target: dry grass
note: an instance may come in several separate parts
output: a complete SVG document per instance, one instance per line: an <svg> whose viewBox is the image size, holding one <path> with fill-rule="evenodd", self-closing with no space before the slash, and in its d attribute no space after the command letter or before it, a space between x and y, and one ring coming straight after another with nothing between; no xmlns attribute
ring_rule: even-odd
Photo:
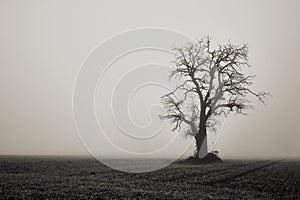
<svg viewBox="0 0 300 200"><path fill-rule="evenodd" d="M0 199L16 198L31 199L43 198L52 199L89 199L93 198L112 199L226 199L299 199L299 195L300 161L291 161L287 160L273 161L226 161L219 163L198 165L184 164L174 164L164 169L153 172L141 174L132 174L116 171L106 167L97 161L92 159L72 158L51 158L9 157L0 157Z"/></svg>

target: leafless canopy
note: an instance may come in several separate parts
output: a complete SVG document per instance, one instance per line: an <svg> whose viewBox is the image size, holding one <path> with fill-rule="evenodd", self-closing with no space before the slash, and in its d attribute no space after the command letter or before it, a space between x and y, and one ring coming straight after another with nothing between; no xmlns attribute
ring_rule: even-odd
<svg viewBox="0 0 300 200"><path fill-rule="evenodd" d="M260 102L264 102L264 97L268 94L265 92L255 92L249 88L253 83L254 75L246 75L243 70L249 67L248 62L248 45L237 46L230 43L216 48L212 50L211 43L211 39L207 37L195 42L191 42L183 47L173 49L175 53L174 65L170 75L170 79L175 79L178 84L175 89L162 97L162 102L166 111L162 118L169 120L174 126L173 130L180 129L182 122L185 122L189 127L186 134L195 136L202 130L208 128L213 131L217 121L215 116L222 115L226 115L232 112L240 114L245 114L245 110L252 108L251 102L249 100L250 95L256 97Z"/></svg>

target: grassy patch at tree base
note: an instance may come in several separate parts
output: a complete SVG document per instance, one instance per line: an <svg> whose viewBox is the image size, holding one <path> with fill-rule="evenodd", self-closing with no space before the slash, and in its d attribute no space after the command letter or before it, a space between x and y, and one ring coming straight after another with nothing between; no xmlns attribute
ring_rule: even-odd
<svg viewBox="0 0 300 200"><path fill-rule="evenodd" d="M184 160L180 161L179 162L179 163L188 164L203 164L207 163L222 162L222 160L216 153L212 152L208 153L204 158L200 158L193 156L192 156Z"/></svg>

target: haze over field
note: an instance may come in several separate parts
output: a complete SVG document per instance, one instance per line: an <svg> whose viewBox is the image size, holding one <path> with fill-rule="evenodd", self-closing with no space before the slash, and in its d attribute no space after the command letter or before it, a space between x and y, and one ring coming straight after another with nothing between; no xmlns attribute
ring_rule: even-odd
<svg viewBox="0 0 300 200"><path fill-rule="evenodd" d="M212 1L208 2L204 1L153 1L149 2L133 1L126 2L108 1L29 1L0 1L0 8L0 96L1 100L0 109L0 154L41 155L89 155L81 143L74 127L72 109L72 96L73 84L81 63L94 47L109 37L123 31L140 27L160 27L179 31L193 38L200 38L207 35L212 36L214 44L225 44L229 39L234 43L239 44L248 43L250 48L249 63L253 66L252 71L257 75L254 89L267 91L271 93L273 97L266 100L267 106L258 105L256 111L250 111L248 116L231 116L227 119L221 136L216 148L221 153L221 157L300 157L298 114L300 110L299 98L300 72L298 59L300 50L300 25L298 21L300 17L300 2L296 0L284 1Z"/></svg>

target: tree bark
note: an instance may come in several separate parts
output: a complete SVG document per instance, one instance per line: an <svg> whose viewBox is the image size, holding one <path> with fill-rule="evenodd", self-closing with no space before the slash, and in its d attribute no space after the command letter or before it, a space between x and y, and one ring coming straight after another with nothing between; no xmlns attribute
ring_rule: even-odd
<svg viewBox="0 0 300 200"><path fill-rule="evenodd" d="M207 136L206 127L201 129L200 129L199 133L195 136L196 141L196 145L197 151L196 150L197 155L196 156L201 159L201 158L205 157L208 153L207 144Z"/></svg>

